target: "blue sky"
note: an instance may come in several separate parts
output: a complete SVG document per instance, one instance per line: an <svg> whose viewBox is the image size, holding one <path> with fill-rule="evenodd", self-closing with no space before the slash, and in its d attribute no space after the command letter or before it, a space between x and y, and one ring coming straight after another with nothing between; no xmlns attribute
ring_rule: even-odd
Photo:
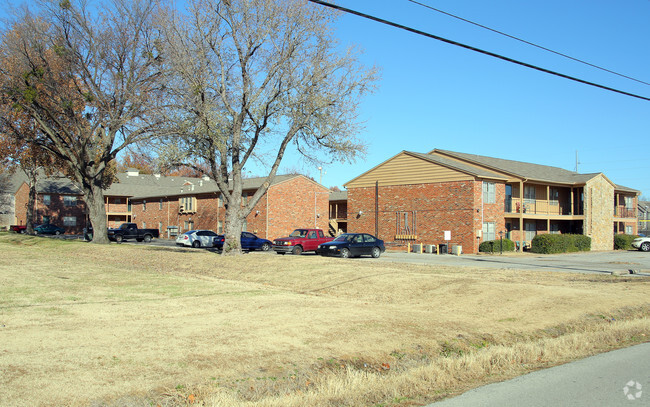
<svg viewBox="0 0 650 407"><path fill-rule="evenodd" d="M360 135L368 144L368 156L354 164L325 165L321 183L327 186L339 186L403 150L425 152L437 148L554 166L574 171L578 152L580 173L603 172L615 183L637 189L650 197L650 102L607 91L546 74L351 15L343 15L337 23L337 33L342 44L356 44L364 49L363 62L381 67L382 75L377 92L365 98L360 109L366 130ZM423 3L545 47L650 83L650 0L631 0L620 2L595 0L555 1L418 0ZM616 76L515 41L404 0L337 0L339 5L473 46L603 85L650 97L650 86ZM303 168L318 181L318 168ZM289 160L284 167L295 167L295 161Z"/></svg>
<svg viewBox="0 0 650 407"><path fill-rule="evenodd" d="M367 65L377 65L383 73L377 91L363 100L360 113L366 129L359 135L368 145L367 156L353 164L323 165L322 182L325 186L339 186L403 150L425 152L436 148L555 166L574 171L578 151L580 173L603 172L615 183L637 189L650 198L650 102L599 89L543 73L345 13L336 24L337 36L343 45L355 44L364 50L362 61ZM650 0L607 1L601 0L517 0L418 0L428 5L565 54L650 83ZM521 43L404 0L336 0L339 5L515 59L607 86L650 97L650 86L622 78ZM316 166L301 164L295 154L288 153L280 170L297 169L320 181L321 175ZM0 0L7 10L7 3L22 4L18 1ZM263 173L259 168L249 168L252 174Z"/></svg>

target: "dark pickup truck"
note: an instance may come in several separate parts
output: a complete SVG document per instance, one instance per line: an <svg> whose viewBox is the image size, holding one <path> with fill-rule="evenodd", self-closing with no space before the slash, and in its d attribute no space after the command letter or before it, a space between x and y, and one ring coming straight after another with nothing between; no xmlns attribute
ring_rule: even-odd
<svg viewBox="0 0 650 407"><path fill-rule="evenodd" d="M133 223L122 223L118 229L108 229L108 239L119 243L128 239L134 239L138 241L150 242L154 238L159 238L159 229L138 229L137 224Z"/></svg>
<svg viewBox="0 0 650 407"><path fill-rule="evenodd" d="M273 248L276 253L281 254L291 253L295 255L299 255L304 252L317 250L319 245L330 241L334 239L333 237L326 237L321 229L296 229L287 237L275 239L273 243Z"/></svg>

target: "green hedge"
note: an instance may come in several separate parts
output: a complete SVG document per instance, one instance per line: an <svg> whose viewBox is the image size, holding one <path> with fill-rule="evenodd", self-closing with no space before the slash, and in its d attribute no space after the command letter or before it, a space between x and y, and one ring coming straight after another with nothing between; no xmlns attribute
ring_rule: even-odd
<svg viewBox="0 0 650 407"><path fill-rule="evenodd" d="M542 234L534 237L531 243L531 251L535 253L551 254L552 253L561 253L583 251L590 251L591 247L591 238L585 235L571 234Z"/></svg>
<svg viewBox="0 0 650 407"><path fill-rule="evenodd" d="M637 235L618 234L614 236L614 249L617 250L628 250L633 249L631 245L631 243L634 239L638 237Z"/></svg>
<svg viewBox="0 0 650 407"><path fill-rule="evenodd" d="M498 240L483 241L479 246L479 252L489 252L493 253L501 251L501 240L497 239ZM505 238L502 240L503 244L503 252L510 251L515 251L515 243L511 240Z"/></svg>

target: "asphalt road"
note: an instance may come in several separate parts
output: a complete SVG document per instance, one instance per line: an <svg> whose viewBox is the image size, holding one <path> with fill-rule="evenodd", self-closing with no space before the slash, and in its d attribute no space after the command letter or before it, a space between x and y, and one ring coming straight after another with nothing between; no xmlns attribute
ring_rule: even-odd
<svg viewBox="0 0 650 407"><path fill-rule="evenodd" d="M598 355L556 367L538 371L503 382L483 386L469 391L459 396L429 405L429 407L519 407L523 406L532 407L562 406L583 407L605 406L618 407L650 406L650 342L635 346Z"/></svg>

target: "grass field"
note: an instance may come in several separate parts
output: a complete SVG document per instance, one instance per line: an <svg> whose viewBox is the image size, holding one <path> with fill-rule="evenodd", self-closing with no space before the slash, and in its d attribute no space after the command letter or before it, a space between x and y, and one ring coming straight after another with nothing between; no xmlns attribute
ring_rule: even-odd
<svg viewBox="0 0 650 407"><path fill-rule="evenodd" d="M615 348L648 341L650 334L650 279L609 276L499 270L446 268L377 262L370 259L332 259L313 256L280 256L258 253L226 258L203 250L168 250L151 246L103 245L0 233L0 405L140 406L231 405L271 406L332 405L403 406L422 405L482 384Z"/></svg>

